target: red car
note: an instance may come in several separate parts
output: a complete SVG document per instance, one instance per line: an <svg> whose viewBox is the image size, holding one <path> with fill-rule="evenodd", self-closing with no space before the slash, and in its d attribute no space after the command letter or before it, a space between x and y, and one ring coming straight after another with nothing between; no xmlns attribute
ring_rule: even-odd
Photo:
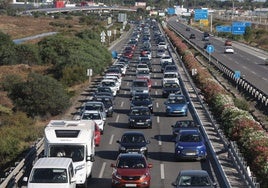
<svg viewBox="0 0 268 188"><path fill-rule="evenodd" d="M139 153L122 153L118 156L116 164L111 164L112 169L113 167L112 180L112 188L130 187L149 188L151 179L150 168L152 168L152 164L148 164L146 159L144 155Z"/></svg>
<svg viewBox="0 0 268 188"><path fill-rule="evenodd" d="M98 125L95 123L95 135L94 136L95 146L99 146L100 145L101 137L101 132Z"/></svg>
<svg viewBox="0 0 268 188"><path fill-rule="evenodd" d="M150 90L152 86L152 82L150 78L143 76L137 76L138 81L139 80L143 80L147 81L148 86L149 90Z"/></svg>

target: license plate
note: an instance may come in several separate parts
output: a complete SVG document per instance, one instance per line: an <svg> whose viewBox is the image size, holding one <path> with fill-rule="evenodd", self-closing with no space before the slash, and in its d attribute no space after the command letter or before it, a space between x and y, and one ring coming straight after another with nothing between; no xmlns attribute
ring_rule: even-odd
<svg viewBox="0 0 268 188"><path fill-rule="evenodd" d="M136 187L138 185L134 184L125 184L125 187Z"/></svg>
<svg viewBox="0 0 268 188"><path fill-rule="evenodd" d="M145 123L141 122L136 123L139 125L143 125Z"/></svg>
<svg viewBox="0 0 268 188"><path fill-rule="evenodd" d="M186 155L195 155L195 153L186 153Z"/></svg>

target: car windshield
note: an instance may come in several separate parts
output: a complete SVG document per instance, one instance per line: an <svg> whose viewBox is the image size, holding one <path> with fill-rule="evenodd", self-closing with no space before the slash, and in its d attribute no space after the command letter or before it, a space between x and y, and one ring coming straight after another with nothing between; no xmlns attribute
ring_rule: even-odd
<svg viewBox="0 0 268 188"><path fill-rule="evenodd" d="M145 75L149 74L149 71L147 70L140 70L136 73L139 74L144 74L142 75L147 74Z"/></svg>
<svg viewBox="0 0 268 188"><path fill-rule="evenodd" d="M146 81L137 81L133 82L133 87L148 87L148 85Z"/></svg>
<svg viewBox="0 0 268 188"><path fill-rule="evenodd" d="M105 86L111 87L115 86L115 82L102 82L102 85Z"/></svg>
<svg viewBox="0 0 268 188"><path fill-rule="evenodd" d="M132 115L137 115L135 116L144 115L150 115L150 113L148 109L144 108L145 109L133 109L131 112Z"/></svg>
<svg viewBox="0 0 268 188"><path fill-rule="evenodd" d="M190 186L188 187L197 186L210 186L211 184L208 177L206 176L181 176L178 183L179 186L187 187Z"/></svg>
<svg viewBox="0 0 268 188"><path fill-rule="evenodd" d="M97 91L98 92L111 92L111 89L110 88L106 88L100 87L102 88L98 88Z"/></svg>
<svg viewBox="0 0 268 188"><path fill-rule="evenodd" d="M149 100L150 98L150 96L148 95L135 95L134 97L133 95L133 100Z"/></svg>
<svg viewBox="0 0 268 188"><path fill-rule="evenodd" d="M91 105L87 105L85 106L85 110L92 110L103 111L102 105L93 104Z"/></svg>
<svg viewBox="0 0 268 188"><path fill-rule="evenodd" d="M168 102L169 103L177 103L181 104L185 103L185 101L184 97L169 97Z"/></svg>
<svg viewBox="0 0 268 188"><path fill-rule="evenodd" d="M121 157L118 162L118 163L117 167L120 168L135 168L133 169L140 168L144 168L146 167L146 163L144 158L140 157Z"/></svg>
<svg viewBox="0 0 268 188"><path fill-rule="evenodd" d="M30 183L68 183L67 173L66 169L56 168L37 168L35 169L34 169L31 177L30 178Z"/></svg>
<svg viewBox="0 0 268 188"><path fill-rule="evenodd" d="M145 141L145 139L143 135L135 134L126 134L125 136L124 134L121 141L124 143L144 143Z"/></svg>
<svg viewBox="0 0 268 188"><path fill-rule="evenodd" d="M97 120L101 119L101 117L99 113L84 113L81 119L84 120Z"/></svg>
<svg viewBox="0 0 268 188"><path fill-rule="evenodd" d="M168 88L177 88L180 86L176 83L167 83L163 85L165 86L163 87Z"/></svg>
<svg viewBox="0 0 268 188"><path fill-rule="evenodd" d="M195 126L195 125L194 121L179 121L177 122L176 123L174 127L177 128L193 127Z"/></svg>
<svg viewBox="0 0 268 188"><path fill-rule="evenodd" d="M164 74L164 78L176 78L178 76L175 74Z"/></svg>
<svg viewBox="0 0 268 188"><path fill-rule="evenodd" d="M180 134L179 141L182 142L200 142L201 140L201 139L200 135L196 134L182 134L181 136Z"/></svg>

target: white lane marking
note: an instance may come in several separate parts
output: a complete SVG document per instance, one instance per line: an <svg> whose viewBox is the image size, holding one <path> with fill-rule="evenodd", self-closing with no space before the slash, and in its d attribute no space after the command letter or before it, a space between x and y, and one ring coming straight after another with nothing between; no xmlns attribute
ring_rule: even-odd
<svg viewBox="0 0 268 188"><path fill-rule="evenodd" d="M158 109L159 107L159 103L157 101L156 106Z"/></svg>
<svg viewBox="0 0 268 188"><path fill-rule="evenodd" d="M129 86L129 82L127 82L127 86Z"/></svg>
<svg viewBox="0 0 268 188"><path fill-rule="evenodd" d="M155 86L157 86L157 82L155 82Z"/></svg>
<svg viewBox="0 0 268 188"><path fill-rule="evenodd" d="M104 171L106 166L106 162L105 161L102 165L101 170L99 174L99 177L97 178L102 178L103 176Z"/></svg>
<svg viewBox="0 0 268 188"><path fill-rule="evenodd" d="M124 103L124 101L122 101L120 106L123 107Z"/></svg>
<svg viewBox="0 0 268 188"><path fill-rule="evenodd" d="M162 145L161 136L159 136L158 139L158 145L161 146Z"/></svg>
<svg viewBox="0 0 268 188"><path fill-rule="evenodd" d="M124 94L128 93L126 92L128 91L124 91Z"/></svg>
<svg viewBox="0 0 268 188"><path fill-rule="evenodd" d="M119 113L116 118L116 123L118 123L119 119Z"/></svg>
<svg viewBox="0 0 268 188"><path fill-rule="evenodd" d="M112 134L109 142L110 146L113 142L114 136L114 134Z"/></svg>
<svg viewBox="0 0 268 188"><path fill-rule="evenodd" d="M160 118L161 117L157 116L157 123L160 123Z"/></svg>
<svg viewBox="0 0 268 188"><path fill-rule="evenodd" d="M159 92L155 91L155 95L158 95L158 93Z"/></svg>
<svg viewBox="0 0 268 188"><path fill-rule="evenodd" d="M161 179L165 179L164 166L164 164L160 164L160 169Z"/></svg>

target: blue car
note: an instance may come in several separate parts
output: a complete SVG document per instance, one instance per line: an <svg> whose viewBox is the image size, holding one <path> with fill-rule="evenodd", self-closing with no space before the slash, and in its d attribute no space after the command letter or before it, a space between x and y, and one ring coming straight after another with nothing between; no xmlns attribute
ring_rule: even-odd
<svg viewBox="0 0 268 188"><path fill-rule="evenodd" d="M169 116L187 116L188 110L188 103L184 95L180 94L170 94L167 100L164 104L166 105L166 115Z"/></svg>
<svg viewBox="0 0 268 188"><path fill-rule="evenodd" d="M188 129L181 129L178 134L175 140L175 159L178 160L182 159L201 160L205 160L207 156L207 152L204 140L199 130L200 129L195 128L191 129L187 128Z"/></svg>

